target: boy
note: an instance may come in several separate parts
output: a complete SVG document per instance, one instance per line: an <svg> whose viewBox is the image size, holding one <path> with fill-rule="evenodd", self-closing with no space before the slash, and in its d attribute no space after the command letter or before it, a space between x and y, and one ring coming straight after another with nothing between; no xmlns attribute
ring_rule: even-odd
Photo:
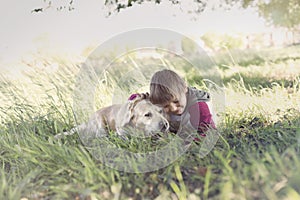
<svg viewBox="0 0 300 200"><path fill-rule="evenodd" d="M150 86L150 100L153 104L157 104L162 106L164 110L170 117L170 131L177 132L180 126L184 126L188 124L191 124L193 128L197 130L200 135L205 136L205 132L210 128L216 128L211 114L208 106L206 102L210 100L210 97L208 93L203 91L197 90L196 88L188 87L185 82L178 74L173 71L167 69L163 69L165 70L158 71L152 76Z"/></svg>

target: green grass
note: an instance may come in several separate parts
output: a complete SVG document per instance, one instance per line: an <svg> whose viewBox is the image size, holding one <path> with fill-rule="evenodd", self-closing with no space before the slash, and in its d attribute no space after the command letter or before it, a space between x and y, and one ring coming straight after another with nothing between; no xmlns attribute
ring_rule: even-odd
<svg viewBox="0 0 300 200"><path fill-rule="evenodd" d="M224 78L226 97L226 110L224 122L219 128L221 132L221 136L213 150L204 158L200 157L200 144L193 143L187 152L177 160L164 168L152 172L142 173L128 173L109 168L94 158L81 142L77 135L70 136L58 141L53 139L53 135L64 130L71 128L74 124L72 105L72 91L74 87L74 78L79 69L74 63L57 59L50 62L58 62L60 67L58 71L50 75L43 70L34 68L26 80L21 81L5 79L1 79L0 90L1 101L0 108L0 199L156 199L291 199L300 199L300 120L299 61L284 59L290 56L290 50L276 50L275 63L253 63L250 56L248 60L251 64L244 66L232 64L226 69L220 67L220 72ZM141 140L134 138L124 141L112 135L109 140L123 148L138 152L160 149L168 139L160 141L154 141L148 138ZM100 95L111 95L106 87L97 89ZM103 97L98 103L100 106L110 102ZM299 68L285 68L293 65ZM298 47L292 51L299 52ZM202 81L195 80L195 84Z"/></svg>

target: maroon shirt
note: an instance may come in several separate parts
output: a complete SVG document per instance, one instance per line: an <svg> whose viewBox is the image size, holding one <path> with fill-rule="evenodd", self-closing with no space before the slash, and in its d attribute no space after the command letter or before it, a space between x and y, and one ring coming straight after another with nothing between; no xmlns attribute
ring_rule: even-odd
<svg viewBox="0 0 300 200"><path fill-rule="evenodd" d="M216 128L215 124L212 118L212 115L206 102L197 102L197 103L190 106L189 111L190 117L190 121L193 127L197 129L199 133L203 133L207 131L208 128Z"/></svg>

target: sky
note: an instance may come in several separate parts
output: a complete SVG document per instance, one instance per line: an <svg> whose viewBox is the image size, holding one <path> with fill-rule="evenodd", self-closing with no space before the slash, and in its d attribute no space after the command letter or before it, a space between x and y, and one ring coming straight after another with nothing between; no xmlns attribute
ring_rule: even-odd
<svg viewBox="0 0 300 200"><path fill-rule="evenodd" d="M2 67L9 63L15 62L40 49L50 52L61 53L67 53L77 55L81 54L83 50L90 45L97 46L114 36L130 30L149 27L164 28L175 31L190 37L198 37L206 32L213 31L222 33L245 32L259 32L266 31L264 21L260 18L251 10L240 10L234 9L230 11L219 10L211 11L206 11L199 16L198 20L191 20L192 16L183 12L176 6L172 6L166 1L159 5L152 3L139 4L107 17L107 10L104 9L103 4L104 0L88 0L90 1L78 0L74 1L75 10L71 11L56 11L56 5L43 12L35 13L30 12L35 8L47 7L43 0L28 0L24 1L16 0L1 0L0 15L0 65ZM66 0L54 2L68 2Z"/></svg>

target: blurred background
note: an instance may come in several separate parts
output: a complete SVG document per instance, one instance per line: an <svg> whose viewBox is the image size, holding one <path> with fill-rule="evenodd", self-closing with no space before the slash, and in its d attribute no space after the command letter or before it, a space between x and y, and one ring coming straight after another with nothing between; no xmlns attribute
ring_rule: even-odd
<svg viewBox="0 0 300 200"><path fill-rule="evenodd" d="M1 73L17 77L20 72L28 67L25 63L32 62L37 66L42 65L36 60L37 56L59 56L81 62L100 44L115 35L135 29L149 27L164 28L179 32L193 39L208 52L219 52L228 49L240 50L259 49L270 47L274 48L298 44L300 39L299 28L299 2L291 0L287 1L222 0L206 1L136 1L103 1L95 0L87 2L80 0L75 2L67 0L61 1L42 1L31 0L24 2L13 1L2 1L1 11L0 64ZM57 69L55 62L45 68L50 71Z"/></svg>

